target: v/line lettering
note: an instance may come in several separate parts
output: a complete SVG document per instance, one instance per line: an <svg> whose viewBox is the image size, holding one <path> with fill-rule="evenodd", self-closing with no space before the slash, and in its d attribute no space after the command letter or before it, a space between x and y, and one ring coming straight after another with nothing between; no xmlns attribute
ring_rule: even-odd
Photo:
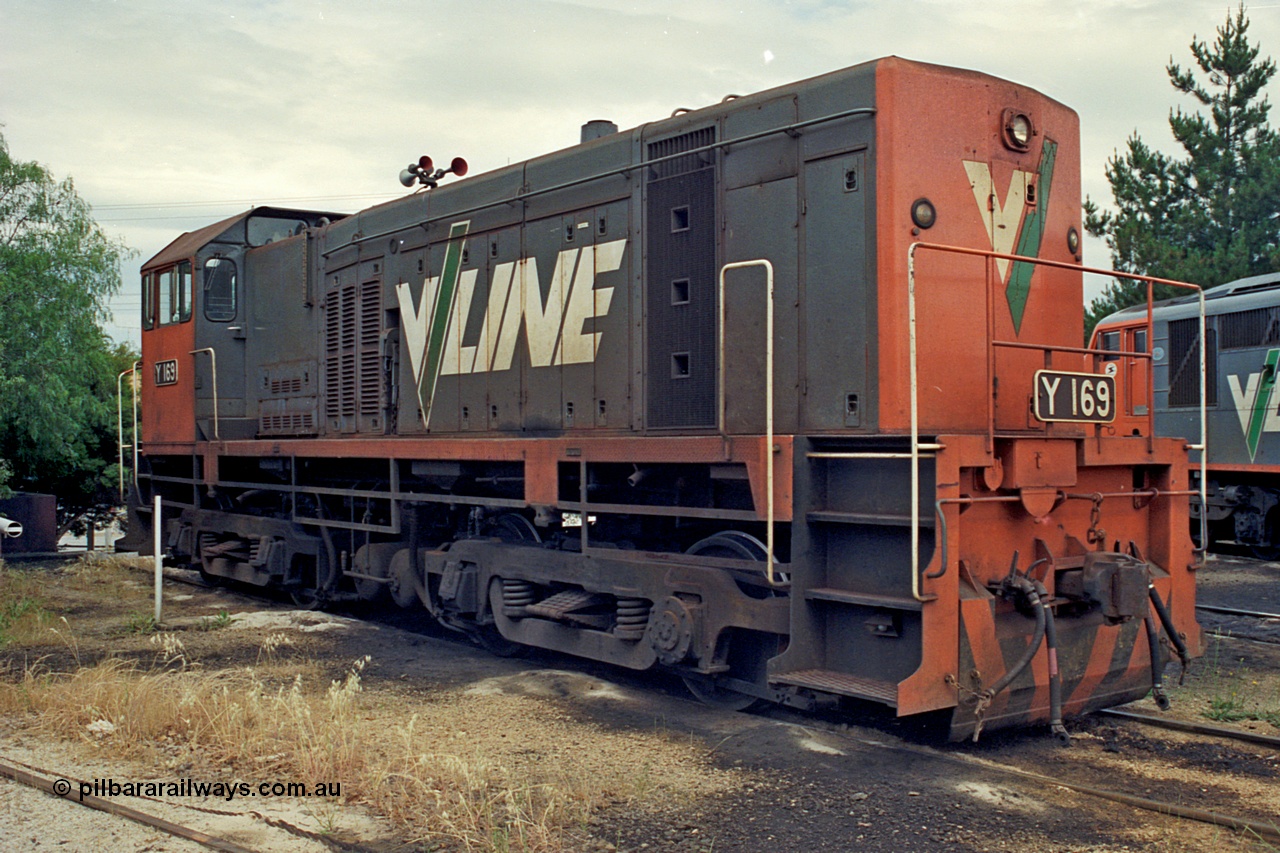
<svg viewBox="0 0 1280 853"><path fill-rule="evenodd" d="M508 370L513 366L520 330L524 328L530 366L537 368L595 362L602 332L587 325L608 315L615 287L596 287L597 276L620 269L626 239L559 252L550 277L550 290L544 303L538 262L533 256L496 265L492 274L477 343L463 346L463 337L476 301L478 270L460 270L459 262L469 222L453 225L441 276L426 278L415 305L410 284L402 281L396 288L404 339L424 416L427 420L439 376L476 374Z"/></svg>

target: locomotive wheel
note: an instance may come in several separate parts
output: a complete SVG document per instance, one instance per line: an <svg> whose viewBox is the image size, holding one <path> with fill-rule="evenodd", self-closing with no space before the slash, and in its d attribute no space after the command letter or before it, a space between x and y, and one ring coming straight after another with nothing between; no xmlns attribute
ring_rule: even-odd
<svg viewBox="0 0 1280 853"><path fill-rule="evenodd" d="M1273 508L1267 515L1263 527L1263 541L1258 544L1253 544L1249 546L1253 556L1261 560L1274 561L1280 556L1280 542L1276 541L1280 538L1280 533L1277 529L1280 525L1280 519L1276 518L1280 514Z"/></svg>
<svg viewBox="0 0 1280 853"><path fill-rule="evenodd" d="M760 540L750 534L735 530L720 531L699 541L687 549L685 554L763 562L767 559L768 549ZM743 592L754 598L760 599L774 597L778 591L767 584L762 570L759 576L748 577L740 573L735 578ZM789 581L787 574L775 571L775 578L783 582Z"/></svg>
<svg viewBox="0 0 1280 853"><path fill-rule="evenodd" d="M730 639L728 658L731 677L761 685L764 681L768 657L777 653L775 640L763 644L751 633L740 633ZM742 531L730 530L716 533L694 544L685 552L692 555L747 560L762 562L767 559L767 547L755 537ZM743 711L759 704L764 700L722 686L714 676L696 675L682 675L685 685L698 700L706 704L726 710ZM776 591L762 583L743 583L740 578L735 578L743 593L754 598L774 595Z"/></svg>
<svg viewBox="0 0 1280 853"><path fill-rule="evenodd" d="M767 547L755 537L740 531L730 530L716 533L694 544L687 549L686 554L741 559L764 562L767 556Z"/></svg>
<svg viewBox="0 0 1280 853"><path fill-rule="evenodd" d="M410 550L406 548L399 551L392 559L389 570L392 581L389 588L390 595L397 606L406 609L420 605L416 587L416 579L412 564L412 560Z"/></svg>
<svg viewBox="0 0 1280 853"><path fill-rule="evenodd" d="M468 628L466 632L471 638L487 651L501 657L521 657L529 651L529 646L506 639L493 624L476 625ZM494 578L490 581L489 592L489 603L491 608L501 608L503 598L501 578Z"/></svg>
<svg viewBox="0 0 1280 853"><path fill-rule="evenodd" d="M528 653L529 647L520 643L509 640L502 636L493 625L480 625L468 633L479 645L487 651L500 657L521 657Z"/></svg>
<svg viewBox="0 0 1280 853"><path fill-rule="evenodd" d="M487 526L490 534L509 544L536 544L542 542L541 537L536 528L524 515L513 512L507 512L500 515L491 520Z"/></svg>

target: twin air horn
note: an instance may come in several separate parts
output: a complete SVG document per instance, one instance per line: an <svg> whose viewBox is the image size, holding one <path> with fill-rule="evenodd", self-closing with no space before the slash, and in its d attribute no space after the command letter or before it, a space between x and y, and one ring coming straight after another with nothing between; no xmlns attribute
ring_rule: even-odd
<svg viewBox="0 0 1280 853"><path fill-rule="evenodd" d="M450 173L463 177L468 173L468 164L462 157L454 157L448 169L435 169L431 156L423 155L416 163L412 163L406 168L400 172L399 181L406 187L412 187L418 184L430 188L435 188L441 178Z"/></svg>

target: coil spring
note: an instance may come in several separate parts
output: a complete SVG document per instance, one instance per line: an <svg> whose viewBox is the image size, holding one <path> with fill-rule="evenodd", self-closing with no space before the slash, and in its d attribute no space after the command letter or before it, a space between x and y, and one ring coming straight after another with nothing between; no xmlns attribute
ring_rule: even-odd
<svg viewBox="0 0 1280 853"><path fill-rule="evenodd" d="M614 633L622 638L631 639L638 639L645 633L649 620L650 604L646 599L636 598L618 598L616 604L616 620Z"/></svg>
<svg viewBox="0 0 1280 853"><path fill-rule="evenodd" d="M535 602L535 591L532 583L524 580L514 579L502 579L503 614L510 618L518 618L526 615L524 607Z"/></svg>

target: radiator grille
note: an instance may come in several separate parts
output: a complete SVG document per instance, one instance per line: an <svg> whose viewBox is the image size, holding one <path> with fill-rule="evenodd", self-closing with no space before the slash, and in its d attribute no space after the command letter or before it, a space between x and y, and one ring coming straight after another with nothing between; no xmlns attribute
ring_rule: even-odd
<svg viewBox="0 0 1280 853"><path fill-rule="evenodd" d="M314 414L308 412L292 412L279 414L264 414L259 417L259 433L265 435L294 435L313 434L315 430Z"/></svg>
<svg viewBox="0 0 1280 853"><path fill-rule="evenodd" d="M1232 349L1270 346L1280 342L1280 324L1276 309L1265 307L1221 315L1218 319L1219 343L1221 349Z"/></svg>
<svg viewBox="0 0 1280 853"><path fill-rule="evenodd" d="M380 351L382 306L380 281L369 281L357 286L354 282L344 284L329 293L325 303L325 415L343 431L355 431L358 427L355 416L378 416L383 408L382 360Z"/></svg>
<svg viewBox="0 0 1280 853"><path fill-rule="evenodd" d="M708 146L715 142L715 127L701 128L679 136L653 142L648 145L648 159L653 160ZM651 176L656 179L671 177L702 169L714 163L714 151L705 151L683 157L674 157L670 160L651 166Z"/></svg>
<svg viewBox="0 0 1280 853"><path fill-rule="evenodd" d="M1169 406L1198 406L1200 394L1199 371L1199 317L1169 322L1169 347L1170 351L1169 372ZM1217 357L1218 347L1216 330L1211 327L1206 329L1206 405L1214 407L1217 403Z"/></svg>
<svg viewBox="0 0 1280 853"><path fill-rule="evenodd" d="M274 396L289 396L299 394L303 391L303 381L299 376L285 379L274 379L270 381L269 388L270 394Z"/></svg>

